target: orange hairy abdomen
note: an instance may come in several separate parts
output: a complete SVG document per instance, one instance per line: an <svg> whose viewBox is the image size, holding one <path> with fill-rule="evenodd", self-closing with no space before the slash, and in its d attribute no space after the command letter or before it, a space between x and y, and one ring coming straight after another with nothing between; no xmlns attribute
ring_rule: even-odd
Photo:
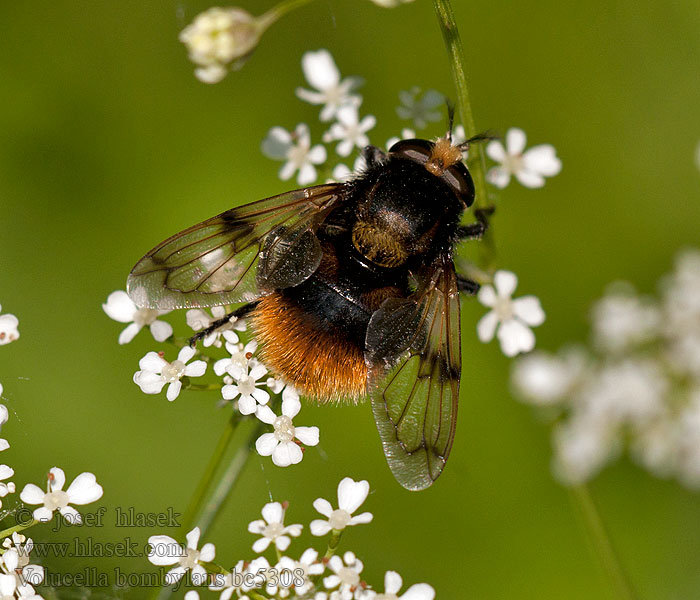
<svg viewBox="0 0 700 600"><path fill-rule="evenodd" d="M364 396L366 391L367 367L365 363L363 350L345 339L341 332L331 332L319 327L313 316L305 312L293 301L276 292L261 300L251 316L253 329L258 340L262 344L261 358L268 367L292 384L302 394L322 402L349 400L356 402Z"/></svg>

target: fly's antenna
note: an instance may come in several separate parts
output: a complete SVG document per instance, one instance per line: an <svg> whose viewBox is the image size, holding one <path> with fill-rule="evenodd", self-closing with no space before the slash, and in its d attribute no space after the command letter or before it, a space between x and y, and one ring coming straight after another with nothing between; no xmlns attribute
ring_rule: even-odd
<svg viewBox="0 0 700 600"><path fill-rule="evenodd" d="M454 121L455 108L454 104L450 99L446 99L447 110L448 116L448 126L447 131L446 138L451 144L452 140L452 133Z"/></svg>
<svg viewBox="0 0 700 600"><path fill-rule="evenodd" d="M468 150L469 146L474 143L489 141L500 139L501 136L491 131L487 131L475 135L463 142L457 146L460 150L464 151Z"/></svg>

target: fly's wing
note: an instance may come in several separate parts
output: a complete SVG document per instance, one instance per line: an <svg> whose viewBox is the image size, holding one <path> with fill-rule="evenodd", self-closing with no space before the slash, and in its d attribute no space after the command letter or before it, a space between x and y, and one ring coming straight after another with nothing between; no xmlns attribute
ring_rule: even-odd
<svg viewBox="0 0 700 600"><path fill-rule="evenodd" d="M321 249L315 234L316 229L341 196L342 184L327 184L296 190L229 210L183 231L162 242L142 258L131 271L127 281L127 291L136 305L163 310L192 307L205 307L250 301L270 291L296 285L307 279L317 268L321 259Z"/></svg>
<svg viewBox="0 0 700 600"><path fill-rule="evenodd" d="M366 341L366 356L369 367L368 392L387 461L395 477L401 485L410 490L421 490L431 485L442 472L452 445L456 424L461 364L459 293L453 264L450 258L445 256L432 265L426 274L420 289L408 299L387 299L373 315L368 326Z"/></svg>

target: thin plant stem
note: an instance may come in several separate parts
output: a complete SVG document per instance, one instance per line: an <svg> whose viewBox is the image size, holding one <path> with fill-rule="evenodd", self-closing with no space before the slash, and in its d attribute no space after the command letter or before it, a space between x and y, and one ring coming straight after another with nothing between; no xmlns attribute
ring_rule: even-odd
<svg viewBox="0 0 700 600"><path fill-rule="evenodd" d="M576 507L590 544L618 597L625 600L636 600L638 597L625 570L619 557L616 552L603 522L596 504L587 485L581 484L569 489L572 501Z"/></svg>
<svg viewBox="0 0 700 600"><path fill-rule="evenodd" d="M31 527L39 523L39 520L34 519L26 524L19 524L1 531L0 532L0 539L3 539L12 535L13 533L22 531Z"/></svg>
<svg viewBox="0 0 700 600"><path fill-rule="evenodd" d="M433 0L434 5L447 51L451 71L457 95L457 110L465 130L466 137L469 138L477 134L470 98L465 68L465 62L463 46L452 8L450 0ZM485 157L481 144L476 143L469 146L469 156L470 172L474 181L475 191L474 209L489 209L491 206L486 185L485 169ZM482 250L481 267L487 270L491 270L495 257L495 245L491 228L485 234L480 246Z"/></svg>
<svg viewBox="0 0 700 600"><path fill-rule="evenodd" d="M217 516L225 500L231 492L238 479L241 472L246 463L256 439L260 436L265 426L266 425L258 420L250 431L245 441L239 446L208 501L204 505L202 512L197 521L197 522L203 537Z"/></svg>
<svg viewBox="0 0 700 600"><path fill-rule="evenodd" d="M233 438L233 436L240 419L235 413L228 421L226 426L219 440L200 480L192 496L183 516L181 528L186 533L193 527L195 519L204 502L208 490L230 444Z"/></svg>
<svg viewBox="0 0 700 600"><path fill-rule="evenodd" d="M327 550L324 556L324 559L327 559L334 555L339 545L342 534L342 530L337 530L333 529L331 533L331 537L328 544Z"/></svg>
<svg viewBox="0 0 700 600"><path fill-rule="evenodd" d="M282 17L292 11L314 1L315 0L285 0L272 8L258 18L258 22L261 29L263 31Z"/></svg>

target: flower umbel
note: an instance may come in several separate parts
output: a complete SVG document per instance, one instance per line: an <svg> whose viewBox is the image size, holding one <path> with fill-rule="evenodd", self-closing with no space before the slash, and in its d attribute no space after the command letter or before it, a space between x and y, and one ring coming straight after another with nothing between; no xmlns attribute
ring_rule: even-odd
<svg viewBox="0 0 700 600"><path fill-rule="evenodd" d="M245 10L238 8L222 8L214 7L198 15L193 22L181 32L179 38L187 47L190 59L198 66L195 70L195 76L204 83L217 83L225 77L228 67L239 68L256 47L264 28L261 22Z"/></svg>

